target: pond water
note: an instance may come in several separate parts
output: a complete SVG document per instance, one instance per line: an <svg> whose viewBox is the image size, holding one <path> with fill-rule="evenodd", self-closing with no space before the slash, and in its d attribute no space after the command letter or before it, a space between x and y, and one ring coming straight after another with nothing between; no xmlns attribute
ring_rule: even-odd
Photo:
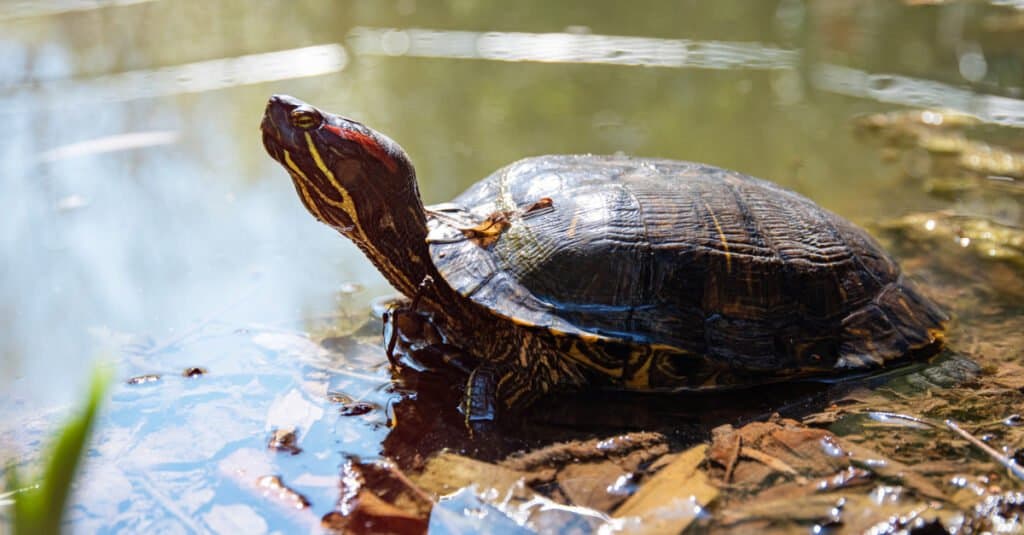
<svg viewBox="0 0 1024 535"><path fill-rule="evenodd" d="M555 441L644 429L665 432L678 448L703 441L714 426L756 420L781 409L798 417L831 399L818 387L784 388L755 402L729 395L667 402L639 397L551 401L531 423L485 436L470 436L460 426L451 378L427 376L392 382L372 301L394 293L354 245L308 215L283 170L264 153L257 127L268 95L284 92L373 126L399 142L415 162L425 203L444 202L498 167L525 156L553 153L624 153L704 162L773 180L872 230L957 318L949 344L990 372L1020 358L1024 211L1024 3L1006 0L984 2L797 0L626 3L608 1L487 3L470 0L306 1L45 1L0 3L0 116L6 132L0 150L0 324L0 459L28 462L38 457L48 433L83 395L91 368L101 361L123 379L152 374L154 381L117 386L106 406L68 517L74 532L261 532L311 530L338 502L339 467L352 457L414 465L444 447L486 460ZM300 510L253 481L275 473L312 503ZM292 455L266 449L273 430L296 428L303 452ZM869 115L901 110L945 110L915 115ZM1005 436L1010 452L1023 434Z"/></svg>

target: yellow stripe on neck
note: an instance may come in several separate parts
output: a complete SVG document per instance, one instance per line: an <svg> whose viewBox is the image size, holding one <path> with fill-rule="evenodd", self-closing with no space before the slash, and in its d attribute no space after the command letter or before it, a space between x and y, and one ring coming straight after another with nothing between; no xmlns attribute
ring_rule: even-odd
<svg viewBox="0 0 1024 535"><path fill-rule="evenodd" d="M323 194L314 184L314 189L328 204L341 210L347 214L352 222L354 233L358 235L363 246L367 251L377 262L378 267L389 281L400 283L406 287L398 290L413 291L416 286L396 267L387 261L387 257L382 254L369 239L362 226L358 216L358 212L348 191L339 183L334 174L325 163L319 151L313 141L310 133L306 131L305 136L308 150L315 164L319 170L341 196L341 201L336 201Z"/></svg>
<svg viewBox="0 0 1024 535"><path fill-rule="evenodd" d="M318 220L326 223L330 223L324 217L310 195L306 185L310 181L292 159L290 153L286 150L282 150L286 165L289 169L296 177L294 181L299 190L303 203L307 208Z"/></svg>

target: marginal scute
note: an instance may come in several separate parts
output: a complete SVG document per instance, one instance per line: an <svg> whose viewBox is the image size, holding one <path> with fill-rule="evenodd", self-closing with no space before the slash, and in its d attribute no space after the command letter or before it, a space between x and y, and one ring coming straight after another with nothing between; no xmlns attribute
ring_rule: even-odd
<svg viewBox="0 0 1024 535"><path fill-rule="evenodd" d="M482 180L448 204L430 208L428 243L435 266L453 289L505 319L574 342L564 345L566 357L632 389L683 389L734 384L751 380L749 372L782 377L847 368L873 368L936 342L948 317L900 273L898 266L867 233L792 191L752 177L697 163L612 156L546 156L518 161ZM477 228L496 212L512 214L504 228L486 243L471 238L465 228Z"/></svg>

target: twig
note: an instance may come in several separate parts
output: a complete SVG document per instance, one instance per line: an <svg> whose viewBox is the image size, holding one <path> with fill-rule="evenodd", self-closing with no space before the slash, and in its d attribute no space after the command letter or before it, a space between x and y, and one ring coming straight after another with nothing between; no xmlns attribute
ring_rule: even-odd
<svg viewBox="0 0 1024 535"><path fill-rule="evenodd" d="M1024 481L1024 469L1013 459L999 452L961 427L951 419L944 420L945 428L949 429L1005 467L1013 476ZM869 411L868 415L874 419L883 422L887 419L896 419L910 422L935 429L943 429L942 425L937 422L924 418L897 413L876 411Z"/></svg>
<svg viewBox="0 0 1024 535"><path fill-rule="evenodd" d="M1024 469L1013 460L997 451L984 442L960 427L957 423L950 419L946 419L944 423L950 429L1001 464L1014 476L1020 480L1024 480Z"/></svg>
<svg viewBox="0 0 1024 535"><path fill-rule="evenodd" d="M378 466L382 467L393 477L408 490L413 494L422 500L431 504L435 502L435 498L429 494L416 484L389 459L378 461Z"/></svg>
<svg viewBox="0 0 1024 535"><path fill-rule="evenodd" d="M749 448L740 448L740 455L759 462L777 471L785 473L794 476L798 482L804 482L807 480L799 475L797 471L783 461L773 456L755 449Z"/></svg>
<svg viewBox="0 0 1024 535"><path fill-rule="evenodd" d="M731 481L733 471L738 461L742 447L742 437L737 433L737 440L734 448L730 455L729 461L728 461L724 477L724 482L728 485Z"/></svg>

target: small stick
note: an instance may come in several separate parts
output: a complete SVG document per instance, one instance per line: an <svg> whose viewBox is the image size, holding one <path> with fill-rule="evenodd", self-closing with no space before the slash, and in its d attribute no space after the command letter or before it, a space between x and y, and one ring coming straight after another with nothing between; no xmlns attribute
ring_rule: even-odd
<svg viewBox="0 0 1024 535"><path fill-rule="evenodd" d="M742 445L742 436L737 434L737 439L735 447L731 453L729 461L726 467L726 471L724 477L724 481L727 485L730 483L733 473L735 467L738 462Z"/></svg>
<svg viewBox="0 0 1024 535"><path fill-rule="evenodd" d="M1020 480L1024 480L1024 469L1013 459L999 452L961 427L951 419L947 419L943 422L947 428L1001 464L1014 476ZM898 413L875 411L868 411L869 416L875 419L899 419L935 429L942 429L939 424L928 419Z"/></svg>
<svg viewBox="0 0 1024 535"><path fill-rule="evenodd" d="M796 470L781 460L764 452L750 448L741 448L740 455L744 456L751 459L759 462L775 470L794 476L798 482L802 483L806 481Z"/></svg>
<svg viewBox="0 0 1024 535"><path fill-rule="evenodd" d="M379 466L383 466L388 473L397 480L411 492L419 498L429 503L434 503L435 499L415 483L389 459L378 461Z"/></svg>
<svg viewBox="0 0 1024 535"><path fill-rule="evenodd" d="M947 427L994 459L1005 467L1012 475L1021 480L1024 480L1024 469L1012 459L1002 454L984 442L960 427L957 423L950 419L946 419L944 423Z"/></svg>

